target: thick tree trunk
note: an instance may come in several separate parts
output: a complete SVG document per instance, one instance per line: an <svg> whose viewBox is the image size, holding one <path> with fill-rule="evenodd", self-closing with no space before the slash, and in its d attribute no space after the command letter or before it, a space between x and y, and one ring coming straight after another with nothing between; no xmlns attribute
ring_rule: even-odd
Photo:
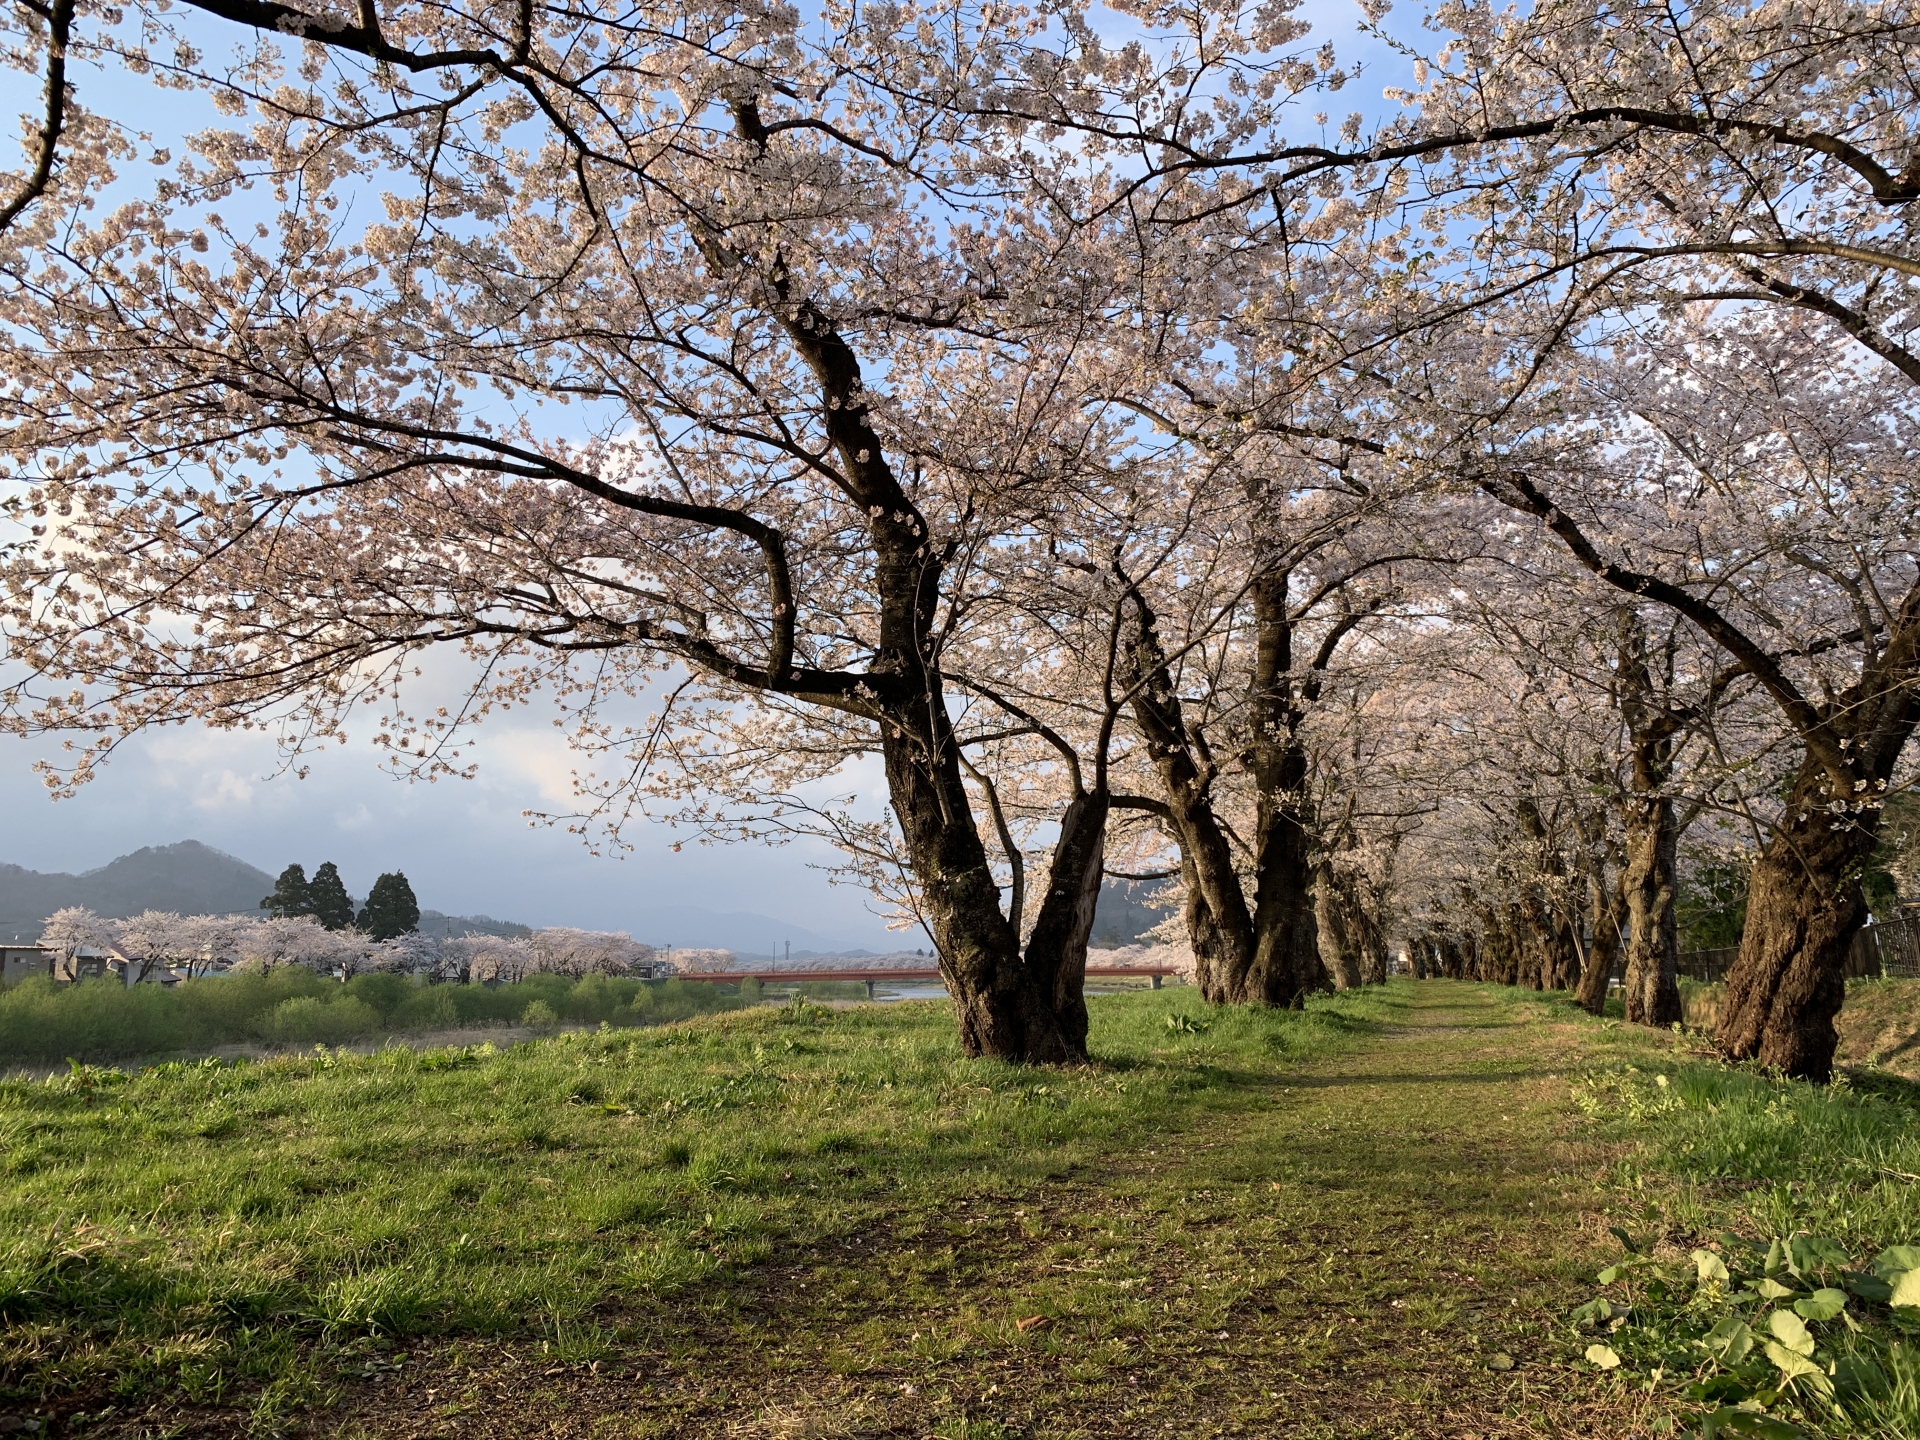
<svg viewBox="0 0 1920 1440"><path fill-rule="evenodd" d="M1625 902L1618 887L1606 885L1604 873L1589 877L1589 897L1588 910L1591 938L1578 980L1576 999L1581 1008L1596 1016L1602 1014L1612 972L1620 951L1620 922Z"/></svg>
<svg viewBox="0 0 1920 1440"><path fill-rule="evenodd" d="M1517 927L1519 938L1516 973L1510 982L1537 990L1550 988L1550 979L1555 969L1555 929L1552 916L1544 901L1536 894L1528 892L1516 906Z"/></svg>
<svg viewBox="0 0 1920 1440"><path fill-rule="evenodd" d="M1347 889L1347 931L1358 951L1361 982L1368 985L1384 985L1389 977L1390 959L1386 938L1373 910L1357 892L1358 886Z"/></svg>
<svg viewBox="0 0 1920 1440"><path fill-rule="evenodd" d="M1210 794L1213 772L1189 735L1155 627L1155 616L1143 600L1135 599L1135 624L1122 647L1120 675L1133 693L1133 713L1165 792L1169 819L1179 845L1186 892L1184 910L1196 962L1196 982L1207 1002L1217 1004L1259 1002L1265 1000L1258 938L1226 833L1212 809Z"/></svg>
<svg viewBox="0 0 1920 1440"><path fill-rule="evenodd" d="M879 631L869 673L890 798L953 1000L964 1053L1027 1062L1076 1062L1084 1059L1084 1007L1078 994L1085 954L1076 966L1070 949L1072 925L1059 926L1037 972L1021 956L1018 935L1005 913L964 784L933 633L944 573L938 550L927 543L928 524L894 474L871 420L857 357L828 317L803 298L788 295L783 275L771 282L785 303L780 323L820 384L825 428L839 462L842 483L869 517ZM1074 874L1100 842L1094 832L1073 828L1065 835L1067 868ZM751 101L732 106L744 139L763 144L766 135ZM792 654L776 647L769 659L769 684L785 684Z"/></svg>
<svg viewBox="0 0 1920 1440"><path fill-rule="evenodd" d="M1271 826L1263 826L1264 840L1259 859L1254 921L1256 930L1255 958L1242 997L1245 1001L1285 1008L1299 1008L1311 992L1331 988L1321 960L1308 857L1309 837L1295 814L1276 816Z"/></svg>
<svg viewBox="0 0 1920 1440"><path fill-rule="evenodd" d="M1551 967L1547 977L1546 988L1555 991L1571 990L1576 986L1582 970L1577 939L1572 924L1564 917L1557 917L1554 927L1553 954Z"/></svg>
<svg viewBox="0 0 1920 1440"><path fill-rule="evenodd" d="M1257 578L1252 593L1256 643L1250 702L1251 727L1250 768L1256 786L1255 899L1256 955L1249 996L1272 1006L1299 1007L1312 992L1331 987L1319 953L1306 794L1309 761L1297 731L1303 715L1294 697L1291 679L1293 628L1289 610L1290 572L1275 568Z"/></svg>
<svg viewBox="0 0 1920 1440"><path fill-rule="evenodd" d="M1084 992L1087 949L1104 872L1104 844L1109 801L1105 791L1076 797L1063 815L1050 869L1049 884L1026 948L1026 969L1043 997L1049 1001L1067 1048L1077 1058L1085 1055L1088 1023Z"/></svg>
<svg viewBox="0 0 1920 1440"><path fill-rule="evenodd" d="M908 734L903 726L891 726L883 745L890 796L923 900L957 1018L962 1049L967 1056L1050 1063L1084 1060L1082 1045L1070 1039L1054 1007L1054 997L1027 971L1011 924L1001 910L999 891L962 784L956 749L948 735Z"/></svg>
<svg viewBox="0 0 1920 1440"><path fill-rule="evenodd" d="M1316 868L1314 899L1319 953L1336 989L1345 990L1357 988L1364 983L1359 947L1349 930L1345 906L1336 889L1331 862L1323 860Z"/></svg>
<svg viewBox="0 0 1920 1440"><path fill-rule="evenodd" d="M1392 965L1392 960L1383 935L1367 916L1363 915L1360 944L1363 983L1371 985L1384 985L1388 980Z"/></svg>
<svg viewBox="0 0 1920 1440"><path fill-rule="evenodd" d="M1624 805L1626 825L1626 862L1621 883L1627 906L1628 935L1624 988L1625 1017L1631 1022L1661 1028L1680 1023L1684 1014L1677 982L1678 941L1675 905L1677 882L1677 829L1672 801L1664 796L1635 795Z"/></svg>
<svg viewBox="0 0 1920 1440"><path fill-rule="evenodd" d="M1858 875L1876 840L1877 810L1838 821L1828 806L1831 780L1811 759L1803 767L1788 801L1788 814L1753 867L1748 894L1747 916L1738 957L1728 976L1718 1039L1722 1052L1733 1060L1756 1059L1791 1076L1819 1080L1829 1078L1838 1038L1833 1022L1844 999L1844 967L1851 941L1867 915Z"/></svg>

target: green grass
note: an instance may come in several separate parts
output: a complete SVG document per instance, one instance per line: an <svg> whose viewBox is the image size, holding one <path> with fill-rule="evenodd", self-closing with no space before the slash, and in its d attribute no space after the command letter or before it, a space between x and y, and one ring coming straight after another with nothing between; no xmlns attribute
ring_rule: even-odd
<svg viewBox="0 0 1920 1440"><path fill-rule="evenodd" d="M1095 1004L1099 1067L1057 1073L961 1061L945 1006L921 1004L831 1012L812 1005L742 1011L691 1027L576 1033L513 1048L318 1054L246 1064L167 1064L135 1074L85 1069L46 1082L1 1084L0 1300L6 1381L18 1395L110 1391L123 1402L165 1392L202 1404L294 1384L312 1347L371 1337L530 1335L569 1355L596 1344L590 1312L715 1286L775 1253L843 1232L854 1208L901 1190L934 1209L987 1187L1027 1184L1231 1102L1248 1064L1262 1071L1337 1047L1389 1006L1379 996L1318 1005L1305 1015L1205 1014L1192 991ZM1168 1029L1173 1014L1196 1015L1198 1030Z"/></svg>
<svg viewBox="0 0 1920 1440"><path fill-rule="evenodd" d="M1655 1275L1677 1276L1669 1297L1637 1297L1626 1338L1645 1332L1644 1356L1676 1373L1671 1389L1705 1359L1695 1341L1716 1321L1738 1314L1760 1328L1773 1309L1792 1305L1784 1291L1775 1302L1739 1301L1697 1281L1690 1255L1704 1246L1759 1272L1758 1256L1777 1239L1787 1247L1797 1235L1833 1241L1841 1255L1819 1281L1777 1275L1801 1292L1818 1283L1850 1288L1842 1275L1865 1273L1888 1248L1920 1243L1920 1085L1876 1070L1844 1073L1829 1087L1783 1080L1750 1068L1728 1066L1684 1039L1664 1040L1617 1026L1601 1030L1600 1052L1615 1055L1584 1078L1575 1101L1609 1135L1632 1143L1616 1170L1617 1214ZM1842 1382L1851 1366L1869 1380L1831 1402L1815 1387L1768 1404L1818 1434L1920 1440L1920 1313L1895 1311L1853 1294L1846 1314L1814 1328L1821 1362L1836 1361ZM1778 1373L1756 1358L1748 1367L1767 1387Z"/></svg>
<svg viewBox="0 0 1920 1440"><path fill-rule="evenodd" d="M1581 1016L1552 997L1440 982L1316 1000L1304 1014L1210 1009L1188 988L1093 999L1093 1067L1029 1071L959 1058L946 1005L752 1007L665 1028L580 1031L517 1047L292 1055L249 1064L173 1064L130 1075L83 1068L45 1082L0 1084L0 1417L32 1409L85 1433L678 1436L1298 1437L1652 1435L1694 1407L1670 1384L1594 1371L1569 1317L1616 1246L1605 1225L1653 1226L1676 1253L1717 1227L1754 1235L1813 1222L1857 1250L1913 1235L1914 1192L1888 1171L1914 1171L1912 1103L1886 1080L1836 1091L1781 1084L1691 1055L1686 1039ZM1906 1436L1891 1419L1854 1435Z"/></svg>
<svg viewBox="0 0 1920 1440"><path fill-rule="evenodd" d="M112 979L61 985L43 977L0 989L0 1064L58 1064L66 1060L106 1061L204 1051L234 1043L335 1044L384 1035L524 1023L530 1006L545 1024L606 1022L623 1026L665 1023L735 1007L741 1003L736 987L589 976L579 980L541 974L512 985L425 985L393 974L367 974L343 985L293 966L265 975L231 975L190 980L173 986L125 986Z"/></svg>

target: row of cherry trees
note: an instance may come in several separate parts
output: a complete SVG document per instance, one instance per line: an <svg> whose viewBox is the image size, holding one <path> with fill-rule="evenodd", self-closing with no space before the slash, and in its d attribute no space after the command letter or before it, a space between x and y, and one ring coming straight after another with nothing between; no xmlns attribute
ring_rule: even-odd
<svg viewBox="0 0 1920 1440"><path fill-rule="evenodd" d="M1279 1005L1379 974L1396 935L1436 965L1574 987L1592 1004L1623 947L1630 1015L1671 1020L1675 857L1688 825L1744 825L1756 859L1721 1045L1805 1076L1827 1073L1862 869L1919 713L1911 209L1920 194L1912 19L1892 4L1550 0L1518 13L1447 3L1418 31L1364 18L1407 67L1382 116L1324 117L1356 73L1284 3L1185 6L551 7L532 0L300 8L265 0L99 9L22 0L9 56L46 85L0 234L0 428L18 540L4 558L12 726L88 734L52 784L78 784L128 733L176 719L274 729L294 764L361 714L404 773L464 774L470 726L509 706L550 703L584 757L578 827L613 831L643 807L721 836L823 834L935 938L967 1052L1049 1062L1085 1056L1085 948L1103 875L1169 873L1209 999ZM457 703L409 703L423 650L464 651L473 683ZM139 76L177 124L160 136L86 103ZM836 795L872 756L885 779L885 814Z"/></svg>
<svg viewBox="0 0 1920 1440"><path fill-rule="evenodd" d="M152 909L126 919L104 917L79 906L55 911L45 924L39 941L54 957L56 979L77 979L83 952L119 954L130 967L129 983L143 982L159 971L185 972L187 977L218 972L263 973L290 966L350 978L363 973L398 972L466 983L516 982L538 972L581 978L589 974L626 975L658 953L621 932L597 932L561 927L538 930L527 937L404 935L379 939L362 932L329 928L311 916L186 915Z"/></svg>

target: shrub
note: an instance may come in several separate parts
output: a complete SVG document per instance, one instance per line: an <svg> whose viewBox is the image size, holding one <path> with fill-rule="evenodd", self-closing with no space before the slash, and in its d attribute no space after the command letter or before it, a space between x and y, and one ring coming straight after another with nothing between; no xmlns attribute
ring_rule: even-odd
<svg viewBox="0 0 1920 1440"><path fill-rule="evenodd" d="M550 1032L558 1027L559 1017L555 1010L543 1000L535 1000L526 1006L522 1016L522 1022L537 1032Z"/></svg>
<svg viewBox="0 0 1920 1440"><path fill-rule="evenodd" d="M460 1013L448 986L432 986L414 990L391 1014L390 1023L395 1030L431 1030L455 1028L463 1022Z"/></svg>
<svg viewBox="0 0 1920 1440"><path fill-rule="evenodd" d="M262 1030L266 1038L284 1042L337 1044L373 1033L381 1026L379 1014L362 1000L343 994L331 1001L309 996L299 997L282 1002L266 1015Z"/></svg>
<svg viewBox="0 0 1920 1440"><path fill-rule="evenodd" d="M387 973L370 973L354 977L346 986L347 993L371 1006L385 1019L415 994L417 988L408 977Z"/></svg>

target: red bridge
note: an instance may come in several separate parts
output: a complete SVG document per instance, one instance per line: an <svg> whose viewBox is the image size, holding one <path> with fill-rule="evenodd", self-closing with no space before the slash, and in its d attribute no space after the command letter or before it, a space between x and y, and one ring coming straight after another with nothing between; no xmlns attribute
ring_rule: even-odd
<svg viewBox="0 0 1920 1440"><path fill-rule="evenodd" d="M769 968L764 969L718 972L684 972L671 977L687 981L736 984L750 978L763 982L796 983L815 981L864 981L871 999L877 982L898 981L940 982L940 973L934 968L885 968L791 969ZM1149 979L1153 988L1160 989L1163 977L1179 973L1171 967L1088 966L1085 973L1090 978L1117 978L1132 977Z"/></svg>

